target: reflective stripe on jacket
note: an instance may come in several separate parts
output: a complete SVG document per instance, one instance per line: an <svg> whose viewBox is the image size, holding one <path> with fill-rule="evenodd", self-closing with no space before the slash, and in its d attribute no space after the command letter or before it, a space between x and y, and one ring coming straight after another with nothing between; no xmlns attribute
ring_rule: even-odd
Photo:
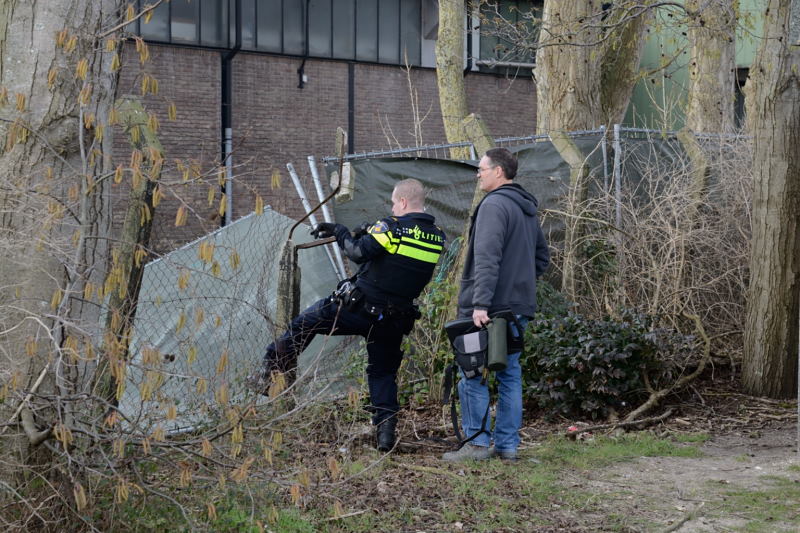
<svg viewBox="0 0 800 533"><path fill-rule="evenodd" d="M409 306L430 280L443 249L445 234L434 224L435 218L425 213L411 213L398 217L390 217L380 220L369 229L365 239L372 238L384 252L370 257L369 262L359 274L356 283L366 295L367 300L377 303L390 303L402 307Z"/></svg>

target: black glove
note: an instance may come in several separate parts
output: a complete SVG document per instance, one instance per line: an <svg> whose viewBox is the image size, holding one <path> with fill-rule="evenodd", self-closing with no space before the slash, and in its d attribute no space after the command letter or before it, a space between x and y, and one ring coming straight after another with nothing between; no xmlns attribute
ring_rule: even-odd
<svg viewBox="0 0 800 533"><path fill-rule="evenodd" d="M311 230L310 234L314 237L318 239L323 239L329 237L334 236L337 228L338 224L324 222L319 224Z"/></svg>
<svg viewBox="0 0 800 533"><path fill-rule="evenodd" d="M353 238L358 238L362 236L367 234L369 229L373 224L367 222L363 222L353 233Z"/></svg>

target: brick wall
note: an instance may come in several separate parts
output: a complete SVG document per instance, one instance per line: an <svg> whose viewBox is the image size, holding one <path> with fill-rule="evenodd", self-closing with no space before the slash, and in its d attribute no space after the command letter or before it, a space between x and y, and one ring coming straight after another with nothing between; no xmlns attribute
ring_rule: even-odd
<svg viewBox="0 0 800 533"><path fill-rule="evenodd" d="M240 52L233 60L234 197L233 206L234 219L253 211L256 193L276 210L296 218L303 212L285 165L293 161L314 206L316 197L308 169L307 156L325 157L335 153L334 136L337 125L348 129L348 63L307 59L304 70L308 79L303 89L298 88L299 59ZM217 227L216 206L207 207L207 191L215 182L214 169L220 153L220 52L165 46L150 45L151 60L142 67L132 47L126 49L120 92L139 94L142 72L148 72L159 80L159 95L143 98L147 108L156 112L161 122L160 136L168 162L164 178L167 183L179 180L173 160L196 160L203 171L212 174L195 186L174 186L170 187L197 211L185 228L174 228L173 220L179 202L168 195L160 207L154 234L158 249L185 242ZM398 66L354 64L354 147L359 152L414 145L414 116L411 110L409 79L417 96L419 116L423 117L421 142L428 144L445 142L434 69L413 69L410 74ZM511 80L485 74L471 73L465 78L470 109L484 117L493 136L528 135L535 130L535 88L531 79ZM116 155L121 162L127 162L130 150L123 136L116 135ZM167 103L176 102L179 120L167 121ZM125 202L124 187L119 188L116 205L119 221ZM280 175L277 184L271 179L275 170Z"/></svg>
<svg viewBox="0 0 800 533"><path fill-rule="evenodd" d="M493 137L521 136L534 135L536 127L536 98L535 85L531 78L506 78L488 74L477 74L469 73L467 77L466 89L469 108L473 112L478 113L486 122Z"/></svg>
<svg viewBox="0 0 800 533"><path fill-rule="evenodd" d="M367 151L389 148L389 139L395 144L395 138L403 147L414 146L414 117L411 111L411 89L416 92L418 115L421 120L422 143L427 144L437 144L446 142L439 104L435 69L415 69L411 72L409 89L409 77L404 70L398 67L375 65L358 65L356 69L356 114L355 137L356 151ZM535 129L535 86L530 78L507 79L488 74L468 73L465 83L469 109L484 119L494 137L534 134Z"/></svg>
<svg viewBox="0 0 800 533"><path fill-rule="evenodd" d="M218 211L217 207L208 208L207 198L209 185L216 183L215 162L219 157L220 135L219 95L220 91L220 61L218 53L201 50L150 45L151 59L142 66L132 45L127 45L123 53L123 66L120 77L119 96L132 95L141 99L147 111L155 113L160 122L159 137L166 159L161 179L165 198L156 209L151 242L154 248L160 251L170 250L217 228L219 220L213 215ZM128 184L130 178L127 174L123 183L114 187L113 204L115 227L120 228L128 202ZM118 126L115 130L115 163L129 166L131 149L127 135ZM187 164L194 162L202 173L211 175L198 179L193 177L190 184L182 184L182 175L176 169L176 158ZM158 79L158 93L141 96L141 80L146 73ZM191 207L191 211L186 226L176 227L174 223L176 211L183 202ZM177 109L177 120L168 120L168 105L174 103Z"/></svg>
<svg viewBox="0 0 800 533"><path fill-rule="evenodd" d="M253 210L252 191L258 191L275 210L296 218L304 212L287 172L286 163L292 162L301 176L312 205L317 205L306 158L309 154L321 157L335 152L334 134L337 126L347 129L348 112L348 65L342 62L306 61L305 70L308 81L303 89L298 88L298 59L241 53L234 59L233 79L234 87L233 101L234 105L233 118L236 173L248 184L235 200L234 216L245 214ZM274 169L280 173L280 188L272 188L272 177Z"/></svg>

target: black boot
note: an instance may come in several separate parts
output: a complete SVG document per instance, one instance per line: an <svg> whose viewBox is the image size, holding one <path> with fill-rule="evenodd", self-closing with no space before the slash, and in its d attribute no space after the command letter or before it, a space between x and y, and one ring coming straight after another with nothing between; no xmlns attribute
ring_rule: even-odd
<svg viewBox="0 0 800 533"><path fill-rule="evenodd" d="M377 427L377 450L384 452L390 451L394 447L396 439L395 435L395 431L397 420L394 416L381 422Z"/></svg>

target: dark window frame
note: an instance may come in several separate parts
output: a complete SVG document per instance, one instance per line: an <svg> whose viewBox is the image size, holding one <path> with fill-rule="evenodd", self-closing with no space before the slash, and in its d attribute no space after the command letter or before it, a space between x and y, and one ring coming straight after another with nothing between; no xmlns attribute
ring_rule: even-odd
<svg viewBox="0 0 800 533"><path fill-rule="evenodd" d="M508 76L523 77L528 77L532 76L532 72L525 68L510 66L499 66L491 67L487 65L478 65L478 72L500 74ZM486 40L492 41L496 41L496 45L500 44L502 40L496 37L483 35L485 21L481 20L480 26L480 46L478 47L476 60L487 61L497 59L495 53L488 56L484 55L486 47ZM496 0L498 4L513 4L514 9L516 14L514 22L519 22L519 10L520 0ZM523 2L530 5L531 8L540 12L543 8L544 0L521 0ZM530 58L524 58L516 57L505 61L524 63L535 63L535 52Z"/></svg>
<svg viewBox="0 0 800 533"><path fill-rule="evenodd" d="M384 2L373 0L377 7L377 12L374 45L376 52L374 60L359 59L357 42L358 34L358 2L354 0L352 11L352 22L345 31L352 32L352 53L348 55L337 55L336 43L336 28L333 15L335 0L330 1L330 7L325 14L329 25L329 55L314 55L309 52L303 53L286 53L285 21L287 0L280 0L280 50L263 48L259 42L259 0L254 0L253 45L242 46L242 51L281 55L293 57L304 57L370 63L394 65L405 65L404 51L411 43L416 49L408 52L410 66L422 66L422 3L428 0L398 0L396 12L393 17L386 19L397 25L397 38L388 55L381 52L381 6ZM220 40L228 45L215 46L211 44L204 44L204 17L203 2L196 1L195 40L175 39L172 33L173 14L171 1L167 4L166 37L162 39L151 37L143 37L149 42L186 47L218 49L228 49L233 47L232 39L234 31L230 26L235 23L235 0L220 0L220 13L225 12L217 23L222 30ZM404 42L404 28L407 23L403 17L407 7L412 13L416 12L417 31L408 33L417 37L414 43ZM142 20L138 19L128 27L137 35L142 35ZM295 2L302 2L302 14L305 26L305 17L315 15L306 13L307 0L288 0ZM300 38L304 52L308 50L309 37L304 31ZM148 0L137 0L136 4L139 10L148 4Z"/></svg>

